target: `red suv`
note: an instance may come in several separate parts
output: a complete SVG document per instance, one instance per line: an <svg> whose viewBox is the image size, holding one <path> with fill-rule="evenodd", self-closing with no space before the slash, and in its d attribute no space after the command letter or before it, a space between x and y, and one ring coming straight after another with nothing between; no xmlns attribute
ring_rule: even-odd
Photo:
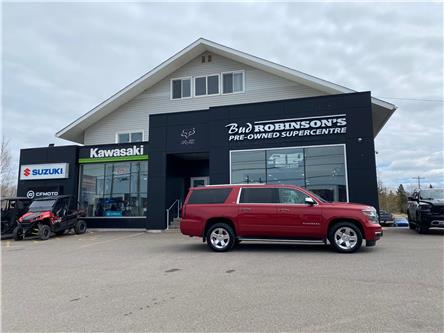
<svg viewBox="0 0 444 333"><path fill-rule="evenodd" d="M337 252L352 253L360 248L364 238L367 246L374 246L383 233L378 221L378 216L375 208L366 205L336 202L332 203L327 202L308 191L300 187L289 185L213 185L203 187L191 188L184 203L180 225L181 232L186 235L201 237L212 250L220 252L231 250L233 246L241 241L298 241L323 243L327 244L327 240Z"/></svg>

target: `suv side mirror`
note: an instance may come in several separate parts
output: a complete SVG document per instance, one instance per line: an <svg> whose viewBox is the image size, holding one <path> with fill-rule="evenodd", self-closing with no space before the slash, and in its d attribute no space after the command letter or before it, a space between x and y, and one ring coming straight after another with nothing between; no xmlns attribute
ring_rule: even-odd
<svg viewBox="0 0 444 333"><path fill-rule="evenodd" d="M311 206L316 204L316 202L310 197L306 197L304 201L305 203L306 204Z"/></svg>

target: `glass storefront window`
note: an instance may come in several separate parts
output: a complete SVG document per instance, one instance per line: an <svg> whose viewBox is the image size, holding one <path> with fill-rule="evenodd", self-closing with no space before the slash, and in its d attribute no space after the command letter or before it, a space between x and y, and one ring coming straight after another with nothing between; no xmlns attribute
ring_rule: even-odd
<svg viewBox="0 0 444 333"><path fill-rule="evenodd" d="M256 151L236 152L232 152L231 159L231 175L232 183L266 183L266 171L264 162L266 150L258 150Z"/></svg>
<svg viewBox="0 0 444 333"><path fill-rule="evenodd" d="M231 151L231 181L233 184L242 183L255 183L288 184L296 185L304 187L312 191L321 197L328 201L347 201L347 197L345 163L344 145L331 146L284 148L257 150L253 151Z"/></svg>
<svg viewBox="0 0 444 333"><path fill-rule="evenodd" d="M147 209L147 193L148 161L137 161L135 162L125 162L90 164L85 164L81 166L80 179L80 188L79 201L81 206L85 211L88 217L115 217L138 216L145 216Z"/></svg>

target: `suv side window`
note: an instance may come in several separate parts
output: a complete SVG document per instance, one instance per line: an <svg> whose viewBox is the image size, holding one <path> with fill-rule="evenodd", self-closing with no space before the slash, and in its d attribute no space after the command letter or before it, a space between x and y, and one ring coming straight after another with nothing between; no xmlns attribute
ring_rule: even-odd
<svg viewBox="0 0 444 333"><path fill-rule="evenodd" d="M298 191L294 189L286 188L279 188L279 202L282 204L305 204L305 198L308 196L302 192Z"/></svg>
<svg viewBox="0 0 444 333"><path fill-rule="evenodd" d="M279 203L279 199L278 188L241 188L241 194L239 202L242 203Z"/></svg>
<svg viewBox="0 0 444 333"><path fill-rule="evenodd" d="M226 200L232 189L233 188L215 188L213 189L209 189L193 190L187 204L223 204Z"/></svg>

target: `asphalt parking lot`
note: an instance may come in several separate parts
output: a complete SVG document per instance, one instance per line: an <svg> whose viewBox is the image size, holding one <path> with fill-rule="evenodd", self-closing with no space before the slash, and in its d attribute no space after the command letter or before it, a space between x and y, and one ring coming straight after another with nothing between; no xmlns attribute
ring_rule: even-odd
<svg viewBox="0 0 444 333"><path fill-rule="evenodd" d="M323 246L272 244L242 244L230 253L212 253L198 238L189 238L175 232L167 232L156 234L144 232L90 232L84 235L67 235L44 241L2 241L2 331L38 332L78 331L230 331L375 332L444 332L443 277L444 233L441 229L429 235L420 235L407 229L386 228L383 239L374 248L364 248L356 254L338 254Z"/></svg>

